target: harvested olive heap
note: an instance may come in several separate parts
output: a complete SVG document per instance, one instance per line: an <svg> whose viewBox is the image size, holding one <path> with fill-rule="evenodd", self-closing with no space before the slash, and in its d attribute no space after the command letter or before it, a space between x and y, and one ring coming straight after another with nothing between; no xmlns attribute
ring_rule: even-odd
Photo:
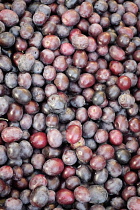
<svg viewBox="0 0 140 210"><path fill-rule="evenodd" d="M127 1L122 0L1 0L0 7L0 137L0 210L111 210L140 210L140 0Z"/></svg>

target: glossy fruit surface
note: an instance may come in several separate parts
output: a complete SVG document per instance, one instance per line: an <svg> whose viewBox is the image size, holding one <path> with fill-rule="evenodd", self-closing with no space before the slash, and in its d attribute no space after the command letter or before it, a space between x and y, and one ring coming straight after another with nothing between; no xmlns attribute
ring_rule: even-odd
<svg viewBox="0 0 140 210"><path fill-rule="evenodd" d="M71 210L139 210L140 196L140 101L140 0L45 0L0 0L0 210L60 210L64 209Z"/></svg>
<svg viewBox="0 0 140 210"><path fill-rule="evenodd" d="M74 143L78 142L80 140L82 133L81 128L78 126L76 125L72 125L68 127L66 133L66 138L68 142L73 144Z"/></svg>
<svg viewBox="0 0 140 210"><path fill-rule="evenodd" d="M30 141L33 146L38 149L44 148L47 144L47 137L45 133L41 132L38 132L34 134L30 137Z"/></svg>

